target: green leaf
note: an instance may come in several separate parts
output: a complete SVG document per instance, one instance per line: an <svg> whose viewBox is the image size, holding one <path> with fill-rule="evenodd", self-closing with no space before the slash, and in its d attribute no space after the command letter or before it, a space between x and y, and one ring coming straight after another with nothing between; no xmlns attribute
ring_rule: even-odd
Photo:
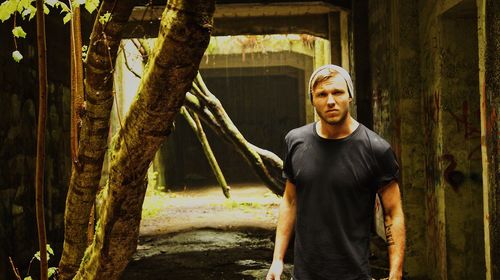
<svg viewBox="0 0 500 280"><path fill-rule="evenodd" d="M53 251L49 244L46 245L47 255L47 260L50 260L50 255L54 255ZM34 258L35 258L40 261L40 251L38 251L34 254Z"/></svg>
<svg viewBox="0 0 500 280"><path fill-rule="evenodd" d="M4 22L5 21L9 19L11 15L13 15L16 11L17 5L17 1L15 0L6 0L8 1L4 1L0 6L0 21Z"/></svg>
<svg viewBox="0 0 500 280"><path fill-rule="evenodd" d="M49 267L48 270L48 277L50 278L57 270L57 268L55 267Z"/></svg>
<svg viewBox="0 0 500 280"><path fill-rule="evenodd" d="M49 14L50 11L48 7L46 7L48 6L44 4L44 14Z"/></svg>
<svg viewBox="0 0 500 280"><path fill-rule="evenodd" d="M64 3L60 1L54 6L59 7L61 8L61 12L67 12L67 13L71 12L68 6Z"/></svg>
<svg viewBox="0 0 500 280"><path fill-rule="evenodd" d="M30 276L28 276L23 279L24 280L32 280L32 277Z"/></svg>
<svg viewBox="0 0 500 280"><path fill-rule="evenodd" d="M35 258L40 261L40 251L37 251L34 255Z"/></svg>
<svg viewBox="0 0 500 280"><path fill-rule="evenodd" d="M31 5L32 6L28 7L29 12L30 10L30 15L29 20L33 19L36 14L36 7L35 7Z"/></svg>
<svg viewBox="0 0 500 280"><path fill-rule="evenodd" d="M56 0L45 0L45 3L50 6L53 7L60 1Z"/></svg>
<svg viewBox="0 0 500 280"><path fill-rule="evenodd" d="M21 61L23 57L21 53L17 50L13 52L12 55L13 59L17 62L19 63L20 61L20 59Z"/></svg>
<svg viewBox="0 0 500 280"><path fill-rule="evenodd" d="M91 13L97 9L99 5L99 0L86 0L85 3L85 7L88 12Z"/></svg>
<svg viewBox="0 0 500 280"><path fill-rule="evenodd" d="M66 14L63 19L63 23L65 24L71 20L72 16L73 15L69 12L67 13Z"/></svg>
<svg viewBox="0 0 500 280"><path fill-rule="evenodd" d="M51 248L50 244L46 244L46 249L48 253L48 254L53 255L54 255L53 249Z"/></svg>
<svg viewBox="0 0 500 280"><path fill-rule="evenodd" d="M22 13L26 8L30 6L31 2L33 2L33 0L20 0L18 4L17 5L17 9L18 13Z"/></svg>
<svg viewBox="0 0 500 280"><path fill-rule="evenodd" d="M99 22L103 25L108 22L109 22L112 17L110 12L106 12L105 14L99 17Z"/></svg>
<svg viewBox="0 0 500 280"><path fill-rule="evenodd" d="M12 29L12 34L17 38L26 38L26 33L21 26L16 26L16 27Z"/></svg>

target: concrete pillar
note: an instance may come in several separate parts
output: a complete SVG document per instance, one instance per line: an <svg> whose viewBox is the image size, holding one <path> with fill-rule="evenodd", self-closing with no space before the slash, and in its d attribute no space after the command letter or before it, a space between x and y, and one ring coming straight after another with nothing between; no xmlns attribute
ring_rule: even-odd
<svg viewBox="0 0 500 280"><path fill-rule="evenodd" d="M340 37L341 39L340 20L340 12L332 12L328 14L328 40L330 41L331 53L331 64L341 65L342 61L342 49L341 42Z"/></svg>
<svg viewBox="0 0 500 280"><path fill-rule="evenodd" d="M481 147L483 174L484 223L486 279L500 279L500 177L499 150L500 146L499 139L500 117L499 119L500 97L499 91L500 85L500 40L500 3L495 0L477 0L478 14L479 52L479 81L481 126Z"/></svg>
<svg viewBox="0 0 500 280"><path fill-rule="evenodd" d="M357 116L357 120L364 124L368 128L373 128L373 119L371 89L370 56L370 42L368 17L368 1L361 0L353 1L352 16L352 20L353 42L352 46L353 54L353 69L352 73L356 94Z"/></svg>
<svg viewBox="0 0 500 280"><path fill-rule="evenodd" d="M401 167L401 186L407 229L407 244L405 262L405 271L410 279L426 279L431 266L425 265L427 261L426 250L426 235L427 227L425 202L426 196L426 188L424 164L425 154L424 141L426 128L424 124L424 116L421 105L421 86L419 42L418 32L414 31L419 28L418 11L418 5L412 1L399 1L375 0L368 3L369 42L363 47L369 50L370 69L362 69L365 62L362 46L356 45L364 42L362 35L356 34L355 48L361 48L356 51L356 69L364 72L359 73L360 79L368 74L371 76L371 85L362 85L367 89L371 88L371 92L373 116L373 129L389 141L398 156ZM356 7L364 4L360 2L355 3ZM361 25L357 30L363 30Z"/></svg>

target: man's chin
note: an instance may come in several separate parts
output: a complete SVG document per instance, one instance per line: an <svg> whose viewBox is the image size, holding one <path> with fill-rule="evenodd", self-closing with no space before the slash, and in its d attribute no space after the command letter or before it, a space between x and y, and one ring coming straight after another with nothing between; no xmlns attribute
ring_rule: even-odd
<svg viewBox="0 0 500 280"><path fill-rule="evenodd" d="M346 118L338 117L334 118L322 118L324 122L325 122L329 125L336 126L343 124L346 120Z"/></svg>

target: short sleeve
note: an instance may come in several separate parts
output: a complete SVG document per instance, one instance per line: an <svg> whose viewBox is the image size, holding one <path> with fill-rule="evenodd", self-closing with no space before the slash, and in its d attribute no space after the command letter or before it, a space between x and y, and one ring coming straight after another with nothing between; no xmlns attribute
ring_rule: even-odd
<svg viewBox="0 0 500 280"><path fill-rule="evenodd" d="M377 155L376 162L377 160L378 171L376 183L377 190L384 186L385 186L394 180L399 181L400 170L398 162L395 154L393 150L389 147L383 152Z"/></svg>

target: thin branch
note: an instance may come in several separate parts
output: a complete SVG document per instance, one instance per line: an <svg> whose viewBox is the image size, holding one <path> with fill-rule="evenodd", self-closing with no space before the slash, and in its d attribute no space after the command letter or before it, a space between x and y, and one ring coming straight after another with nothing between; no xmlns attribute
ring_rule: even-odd
<svg viewBox="0 0 500 280"><path fill-rule="evenodd" d="M188 111L185 107L181 107L180 112L184 117L195 133L202 146L204 152L206 157L217 180L222 189L223 193L226 198L230 198L230 187L228 186L223 174L212 150L197 114Z"/></svg>
<svg viewBox="0 0 500 280"><path fill-rule="evenodd" d="M143 77L139 74L129 65L128 58L125 51L123 44L120 44L120 48L121 48L124 59L125 65L128 70L135 76L140 79Z"/></svg>
<svg viewBox="0 0 500 280"><path fill-rule="evenodd" d="M206 123L220 136L227 141L235 146L237 151L241 153L243 157L247 160L257 174L270 189L275 193L281 195L283 192L284 182L281 177L282 163L281 159L273 153L257 147L247 141L233 123L216 97L208 91L202 91L200 87L193 83L193 88L196 96L190 92L186 93L185 106L197 113L200 118Z"/></svg>
<svg viewBox="0 0 500 280"><path fill-rule="evenodd" d="M45 133L46 123L47 101L47 81L46 48L45 23L44 6L44 0L36 0L37 17L37 39L38 61L38 74L39 96L39 104L37 130L36 160L35 189L36 216L40 256L40 280L47 280L48 274L48 262L47 257L45 221L44 212L44 182L45 148Z"/></svg>
<svg viewBox="0 0 500 280"><path fill-rule="evenodd" d="M9 261L11 265L13 271L17 280L21 280L22 279L19 273L19 271L15 266L11 257L9 255Z"/></svg>

